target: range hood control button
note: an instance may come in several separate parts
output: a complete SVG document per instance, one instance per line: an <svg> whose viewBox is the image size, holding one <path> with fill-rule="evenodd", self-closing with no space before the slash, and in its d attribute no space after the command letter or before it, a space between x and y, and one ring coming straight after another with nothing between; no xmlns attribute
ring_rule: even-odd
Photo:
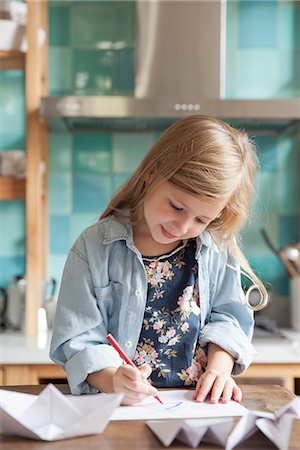
<svg viewBox="0 0 300 450"><path fill-rule="evenodd" d="M61 102L58 102L56 106L56 109L60 111L63 114L75 114L80 112L81 110L81 103L82 102L74 100L76 101Z"/></svg>
<svg viewBox="0 0 300 450"><path fill-rule="evenodd" d="M199 111L200 109L200 104L196 103L177 103L174 105L174 109L177 111Z"/></svg>

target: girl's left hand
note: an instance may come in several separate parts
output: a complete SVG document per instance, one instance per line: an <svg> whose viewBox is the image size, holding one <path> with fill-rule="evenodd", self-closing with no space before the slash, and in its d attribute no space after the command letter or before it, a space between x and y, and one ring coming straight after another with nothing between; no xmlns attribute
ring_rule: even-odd
<svg viewBox="0 0 300 450"><path fill-rule="evenodd" d="M242 394L241 390L237 385L233 379L228 373L219 371L214 369L209 369L202 374L197 383L195 391L192 398L196 401L201 402L205 401L210 393L210 403L218 403L220 399L223 403L227 403L232 399L238 402L240 402L242 398Z"/></svg>

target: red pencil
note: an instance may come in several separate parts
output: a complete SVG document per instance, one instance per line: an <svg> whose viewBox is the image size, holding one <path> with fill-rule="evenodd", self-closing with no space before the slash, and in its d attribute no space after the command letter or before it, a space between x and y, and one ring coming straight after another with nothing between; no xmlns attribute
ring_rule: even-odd
<svg viewBox="0 0 300 450"><path fill-rule="evenodd" d="M107 339L110 343L115 349L126 363L136 368L137 367L134 363L127 355L116 340L111 334L108 334L106 337ZM154 396L154 398L160 402L162 404L163 404L162 400L157 396Z"/></svg>

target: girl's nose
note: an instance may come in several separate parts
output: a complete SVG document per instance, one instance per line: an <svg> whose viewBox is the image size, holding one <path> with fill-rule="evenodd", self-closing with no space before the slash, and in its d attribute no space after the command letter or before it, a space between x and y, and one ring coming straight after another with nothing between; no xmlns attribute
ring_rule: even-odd
<svg viewBox="0 0 300 450"><path fill-rule="evenodd" d="M189 221L187 220L182 220L175 223L174 227L177 233L175 234L180 234L181 236L186 235L189 229Z"/></svg>

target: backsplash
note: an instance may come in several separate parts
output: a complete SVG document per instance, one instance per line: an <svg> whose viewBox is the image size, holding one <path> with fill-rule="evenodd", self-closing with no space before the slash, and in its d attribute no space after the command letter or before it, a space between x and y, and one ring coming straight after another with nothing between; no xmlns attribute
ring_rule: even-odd
<svg viewBox="0 0 300 450"><path fill-rule="evenodd" d="M106 133L49 133L49 247L48 270L50 276L59 280L70 246L83 229L97 220L114 191L132 172L160 134L153 132L122 132L110 131ZM64 2L50 1L50 41L49 62L51 95L75 94L129 94L133 91L134 71L134 3L125 1ZM290 96L300 96L300 68L296 66L294 54L300 55L300 27L294 26L300 17L299 10L293 8L293 2L275 2L245 1L228 1L228 16L229 30L227 52L227 96L248 98ZM300 132L290 134L253 136L260 158L260 170L256 178L256 195L249 223L243 233L244 250L255 270L264 281L270 284L274 293L285 296L288 292L288 279L281 264L266 246L260 234L260 227L265 227L277 248L299 239L299 200ZM6 285L12 276L25 271L25 213L23 201L4 202L0 204L0 286ZM24 76L20 71L0 72L1 91L0 104L0 131L1 149L25 149L24 88ZM251 31L250 24L255 16L256 29Z"/></svg>

